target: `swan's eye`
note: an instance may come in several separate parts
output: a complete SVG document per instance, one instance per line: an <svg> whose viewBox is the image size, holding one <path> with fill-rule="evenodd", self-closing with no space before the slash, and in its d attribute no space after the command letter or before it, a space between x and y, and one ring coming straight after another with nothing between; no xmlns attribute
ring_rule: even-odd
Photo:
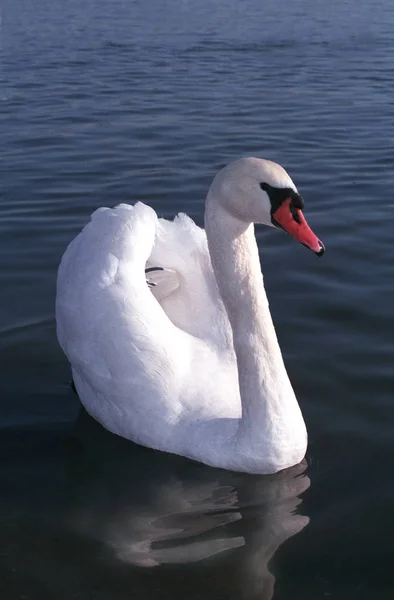
<svg viewBox="0 0 394 600"><path fill-rule="evenodd" d="M301 222L296 206L295 207L292 201L289 206L291 214L292 214L293 220L300 224Z"/></svg>
<svg viewBox="0 0 394 600"><path fill-rule="evenodd" d="M261 184L260 182L260 187L263 191L267 191L269 187L268 184L267 184L263 182Z"/></svg>

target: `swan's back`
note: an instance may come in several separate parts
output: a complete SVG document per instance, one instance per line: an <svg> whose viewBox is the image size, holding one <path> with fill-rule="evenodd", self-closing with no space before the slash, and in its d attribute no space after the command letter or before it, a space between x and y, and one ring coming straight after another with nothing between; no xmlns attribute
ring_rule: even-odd
<svg viewBox="0 0 394 600"><path fill-rule="evenodd" d="M173 270L179 278L179 284L173 292L160 300L162 307L173 323L183 330L218 347L232 347L232 335L226 312L218 291L211 264L205 231L198 227L186 214L180 214L172 221L158 219L156 231L155 243L148 261L148 267L161 267Z"/></svg>

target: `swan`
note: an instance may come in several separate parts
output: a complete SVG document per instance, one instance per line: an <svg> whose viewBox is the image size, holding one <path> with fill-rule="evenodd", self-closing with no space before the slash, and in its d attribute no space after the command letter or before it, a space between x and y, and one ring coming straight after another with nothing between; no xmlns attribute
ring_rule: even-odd
<svg viewBox="0 0 394 600"><path fill-rule="evenodd" d="M271 474L300 463L305 456L307 445L306 425L286 370L269 309L254 231L254 223L282 228L321 257L325 247L308 226L302 211L304 203L294 183L282 166L268 160L248 156L230 163L216 175L208 191L205 206L205 232L183 213L171 221L160 219L152 208L142 203L97 209L86 226L67 247L58 270L56 301L57 334L59 343L71 365L74 383L80 399L87 411L108 430L144 446L188 457L211 466L247 473Z"/></svg>

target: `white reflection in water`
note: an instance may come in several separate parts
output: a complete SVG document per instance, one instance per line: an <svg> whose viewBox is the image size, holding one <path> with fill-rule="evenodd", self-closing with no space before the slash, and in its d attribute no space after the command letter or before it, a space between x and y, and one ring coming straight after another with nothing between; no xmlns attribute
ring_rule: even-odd
<svg viewBox="0 0 394 600"><path fill-rule="evenodd" d="M244 594L254 595L261 590L264 598L272 598L274 579L267 566L277 550L285 541L303 529L309 522L308 517L297 513L301 495L311 484L305 472L306 463L272 476L253 476L214 469L178 457L141 448L110 435L83 415L76 433L79 440L78 460L72 461L72 479L76 494L70 516L72 528L84 536L99 541L112 551L115 558L123 563L141 567L156 567L167 564L182 564L205 560L232 550L239 553L237 563L242 563Z"/></svg>

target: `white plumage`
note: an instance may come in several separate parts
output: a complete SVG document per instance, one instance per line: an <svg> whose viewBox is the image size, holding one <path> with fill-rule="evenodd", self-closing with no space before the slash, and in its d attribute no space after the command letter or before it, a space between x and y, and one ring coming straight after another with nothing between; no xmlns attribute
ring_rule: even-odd
<svg viewBox="0 0 394 600"><path fill-rule="evenodd" d="M143 445L187 456L214 466L249 472L270 473L298 463L305 454L307 439L304 422L285 370L266 300L252 224L247 223L248 212L257 221L271 225L269 196L258 185L262 180L282 188L295 185L279 165L258 159L242 159L218 173L208 195L206 213L209 249L205 232L185 215L180 215L172 222L159 219L153 209L141 203L96 210L87 226L69 245L59 266L56 310L58 339L71 364L74 381L81 401L91 415L111 431ZM152 275L153 287L148 285L145 270L160 266L165 270Z"/></svg>

